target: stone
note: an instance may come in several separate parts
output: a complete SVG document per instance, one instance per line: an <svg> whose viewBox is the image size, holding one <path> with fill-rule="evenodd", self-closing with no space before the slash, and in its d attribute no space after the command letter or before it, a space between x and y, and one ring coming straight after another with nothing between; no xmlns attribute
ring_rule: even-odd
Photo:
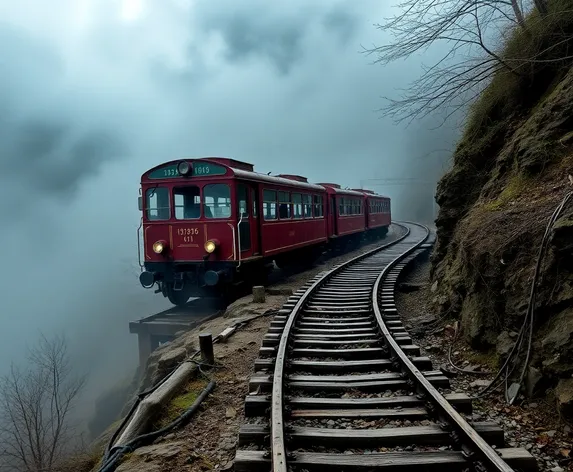
<svg viewBox="0 0 573 472"><path fill-rule="evenodd" d="M438 287L438 281L436 280L432 285L430 290L431 290L432 293L435 293L437 291Z"/></svg>
<svg viewBox="0 0 573 472"><path fill-rule="evenodd" d="M527 372L525 380L525 392L528 397L533 397L536 392L539 389L540 383L543 379L543 375L542 375L541 371L534 367L529 366Z"/></svg>
<svg viewBox="0 0 573 472"><path fill-rule="evenodd" d="M560 412L565 416L569 418L573 418L573 378L559 380L555 390L555 394Z"/></svg>
<svg viewBox="0 0 573 472"><path fill-rule="evenodd" d="M182 451L185 443L182 441L177 441L175 442L168 442L150 445L151 446L146 446L136 449L133 453L134 456L138 456L144 459L146 462L154 459L165 460L171 459L179 455Z"/></svg>
<svg viewBox="0 0 573 472"><path fill-rule="evenodd" d="M265 301L265 288L262 286L254 286L253 289L253 302L256 303L264 303Z"/></svg>
<svg viewBox="0 0 573 472"><path fill-rule="evenodd" d="M511 351L514 345L514 342L510 335L509 331L502 331L498 336L496 340L496 350L497 354L501 357L506 357Z"/></svg>
<svg viewBox="0 0 573 472"><path fill-rule="evenodd" d="M158 363L158 368L161 370L167 370L177 365L184 360L187 354L184 347L179 347L179 348L168 350L159 358Z"/></svg>
<svg viewBox="0 0 573 472"><path fill-rule="evenodd" d="M545 371L558 377L562 377L569 374L573 371L573 343L570 341L573 337L573 308L568 308L557 314L552 316L547 327L547 335L542 339L541 344L544 361Z"/></svg>
<svg viewBox="0 0 573 472"><path fill-rule="evenodd" d="M166 469L160 464L152 462L146 462L129 460L119 465L119 467L114 471L119 472L162 472Z"/></svg>
<svg viewBox="0 0 573 472"><path fill-rule="evenodd" d="M236 416L236 411L235 409L231 407L227 407L225 411L225 414L226 418L235 418Z"/></svg>
<svg viewBox="0 0 573 472"><path fill-rule="evenodd" d="M479 379L469 383L470 387L475 388L483 388L487 387L490 383L490 381L485 379Z"/></svg>

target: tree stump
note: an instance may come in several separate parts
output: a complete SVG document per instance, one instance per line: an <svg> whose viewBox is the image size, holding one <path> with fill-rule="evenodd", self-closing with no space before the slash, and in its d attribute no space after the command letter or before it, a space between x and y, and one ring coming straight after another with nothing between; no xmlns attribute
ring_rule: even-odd
<svg viewBox="0 0 573 472"><path fill-rule="evenodd" d="M265 301L265 288L262 286L254 286L253 289L253 302L256 303L264 303Z"/></svg>

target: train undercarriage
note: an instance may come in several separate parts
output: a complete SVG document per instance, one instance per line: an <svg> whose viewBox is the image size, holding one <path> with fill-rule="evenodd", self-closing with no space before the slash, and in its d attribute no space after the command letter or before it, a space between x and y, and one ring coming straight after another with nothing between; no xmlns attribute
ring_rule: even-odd
<svg viewBox="0 0 573 472"><path fill-rule="evenodd" d="M145 263L145 269L140 275L140 282L145 289L157 286L156 293L162 293L173 305L183 306L192 298L203 298L216 299L223 303L230 301L240 287L250 287L254 285L266 285L268 277L275 267L287 272L295 272L312 267L324 254L338 255L355 249L362 244L372 242L387 235L388 227L383 227L366 232L332 239L329 243L309 247L276 256L242 263L239 267L237 261L167 262Z"/></svg>

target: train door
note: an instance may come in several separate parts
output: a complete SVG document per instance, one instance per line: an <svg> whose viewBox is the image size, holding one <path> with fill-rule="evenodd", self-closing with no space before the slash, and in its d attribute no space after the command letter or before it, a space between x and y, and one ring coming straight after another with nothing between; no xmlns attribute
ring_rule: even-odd
<svg viewBox="0 0 573 472"><path fill-rule="evenodd" d="M238 218L239 251L242 259L246 258L259 253L258 224L258 207L255 211L253 196L256 192L255 185L244 183L237 184Z"/></svg>
<svg viewBox="0 0 573 472"><path fill-rule="evenodd" d="M259 191L256 185L252 185L250 189L250 207L252 208L252 212L251 233L252 239L255 243L253 250L253 255L259 255L261 251L260 231L259 208Z"/></svg>
<svg viewBox="0 0 573 472"><path fill-rule="evenodd" d="M338 235L338 215L336 201L336 195L331 195L330 198L330 209L333 227L333 233L334 235Z"/></svg>

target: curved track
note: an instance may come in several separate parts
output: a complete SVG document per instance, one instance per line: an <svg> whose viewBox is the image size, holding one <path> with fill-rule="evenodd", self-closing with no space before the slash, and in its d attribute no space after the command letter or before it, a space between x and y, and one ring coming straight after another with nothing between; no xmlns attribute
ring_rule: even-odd
<svg viewBox="0 0 573 472"><path fill-rule="evenodd" d="M394 302L394 289L401 271L412 260L430 248L432 236L425 226L405 222L406 233L402 238L362 255L319 275L291 297L273 321L263 343L245 404L246 424L241 428L234 470L285 472L289 470L311 471L394 470L468 470L510 472L513 466L523 470L536 470L535 460L527 451L520 449L493 449L503 445L503 432L496 424L484 423L469 424L460 412L471 411L471 399L463 394L440 393L439 388L448 389L449 381L441 372L432 370L431 360L422 356L401 323Z"/></svg>

